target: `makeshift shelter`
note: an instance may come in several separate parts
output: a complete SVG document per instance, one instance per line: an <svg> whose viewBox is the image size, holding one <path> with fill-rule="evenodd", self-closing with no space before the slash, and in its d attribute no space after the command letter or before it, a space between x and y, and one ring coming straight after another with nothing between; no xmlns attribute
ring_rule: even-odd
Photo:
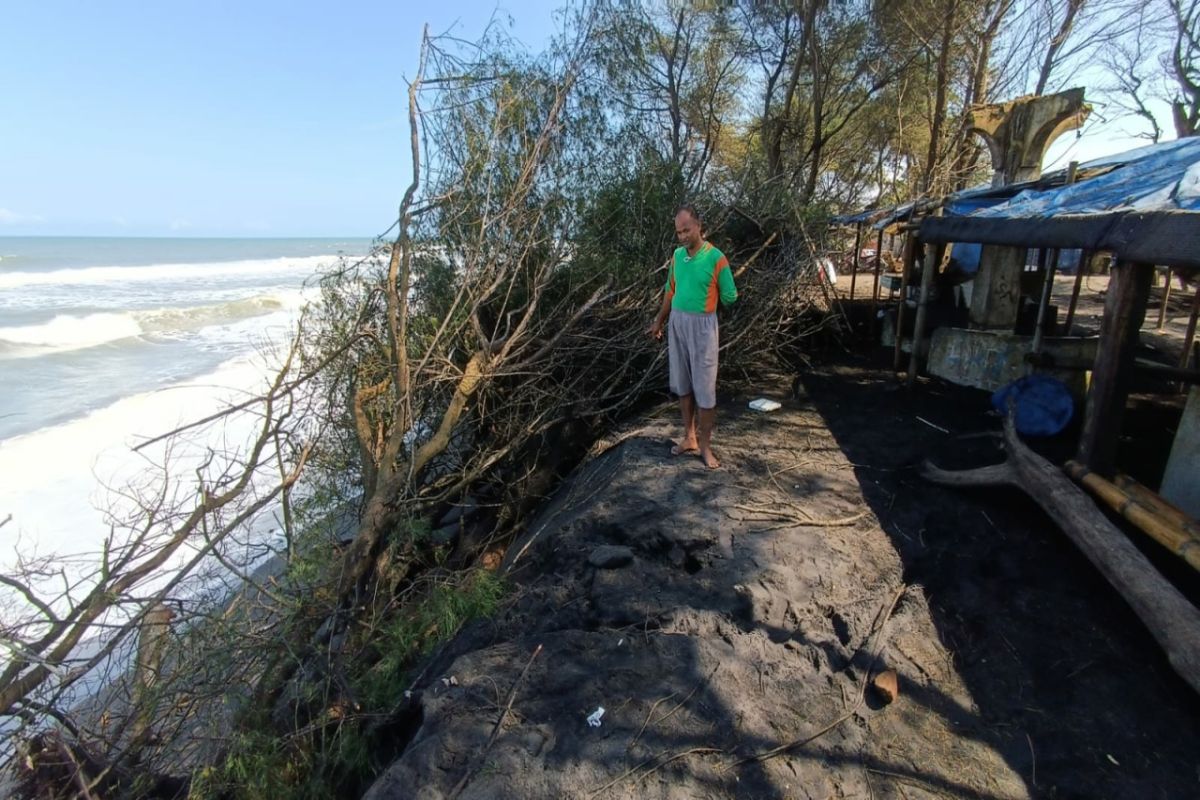
<svg viewBox="0 0 1200 800"><path fill-rule="evenodd" d="M926 217L919 225L919 239L928 245L964 242L982 244L984 262L999 266L990 275L978 274L992 283L974 290L969 328L934 330L928 365L930 372L968 383L988 378L988 370L998 363L1044 369L1078 361L1080 339L1048 336L1047 309L1056 249L1077 248L1087 253L1108 252L1113 262L1100 334L1091 350L1091 384L1088 390L1078 460L1087 471L1110 477L1115 473L1116 444L1134 365L1134 348L1145 316L1154 268L1164 264L1189 277L1200 273L1200 139L1185 139L1146 147L1079 165L1072 181L1056 187L1025 186L1005 202L961 216ZM1164 487L1179 486L1172 499L1195 515L1200 514L1200 481L1195 479L1200 451L1200 395L1194 387L1168 465ZM1019 301L1019 271L1030 247L1048 252L1038 307L1039 324L1032 336L1016 336L1011 328ZM1188 368L1200 302L1197 290L1178 367L1159 371L1181 382L1196 384L1200 376ZM918 325L915 353L924 333Z"/></svg>

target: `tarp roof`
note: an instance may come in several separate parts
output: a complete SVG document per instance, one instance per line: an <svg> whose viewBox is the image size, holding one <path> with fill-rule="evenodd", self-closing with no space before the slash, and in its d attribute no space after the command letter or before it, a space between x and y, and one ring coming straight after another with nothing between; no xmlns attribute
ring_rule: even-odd
<svg viewBox="0 0 1200 800"><path fill-rule="evenodd" d="M921 223L920 236L925 241L957 241L1041 247L1076 247L1111 250L1124 260L1179 266L1200 266L1200 138L1191 138L1153 145L1085 163L1079 167L1080 181L1069 186L1046 187L1046 182L1061 181L1060 173L1049 174L1005 202L980 209L967 216L928 217Z"/></svg>

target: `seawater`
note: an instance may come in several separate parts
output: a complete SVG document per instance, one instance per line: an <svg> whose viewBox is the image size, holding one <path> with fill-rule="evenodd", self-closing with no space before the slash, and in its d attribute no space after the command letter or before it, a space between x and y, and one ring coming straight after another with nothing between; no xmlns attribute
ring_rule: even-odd
<svg viewBox="0 0 1200 800"><path fill-rule="evenodd" d="M264 389L271 369L270 343L286 340L321 268L334 264L339 256L365 256L372 243L366 239L159 239L0 237L0 521L11 514L12 520L0 530L0 569L12 565L18 548L26 555L94 552L109 528L114 488L151 465L131 445Z"/></svg>

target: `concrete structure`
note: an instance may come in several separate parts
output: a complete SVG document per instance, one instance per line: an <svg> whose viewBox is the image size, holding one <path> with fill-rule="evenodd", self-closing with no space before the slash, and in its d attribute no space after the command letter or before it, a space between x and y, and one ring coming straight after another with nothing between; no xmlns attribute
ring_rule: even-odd
<svg viewBox="0 0 1200 800"><path fill-rule="evenodd" d="M1075 88L1054 95L1028 96L997 104L974 106L967 112L968 129L985 140L990 152L994 171L993 186L997 187L1024 181L1035 180L1041 176L1041 165L1048 147L1063 133L1080 128L1091 112L1091 106L1084 102L1084 88Z"/></svg>
<svg viewBox="0 0 1200 800"><path fill-rule="evenodd" d="M1161 496L1195 519L1200 519L1200 387L1193 386L1175 437L1160 490Z"/></svg>
<svg viewBox="0 0 1200 800"><path fill-rule="evenodd" d="M933 330L929 352L928 369L931 374L961 385L994 391L1024 376L1027 370L1025 355L1031 351L1032 337L997 331L974 331L948 327ZM1042 352L1052 357L1056 362L1071 365L1094 361L1098 338L1062 337L1044 339ZM1052 368L1039 368L1038 372L1061 380L1078 400L1083 399L1086 390L1084 373L1078 369L1056 370Z"/></svg>
<svg viewBox="0 0 1200 800"><path fill-rule="evenodd" d="M1080 127L1090 114L1091 106L1084 102L1084 89L1078 88L1053 95L1019 98L1003 103L972 107L968 113L968 128L987 142L994 170L993 188L1040 178L1042 162L1047 149L1061 134ZM1019 281L1025 264L1026 248L994 246L984 247L980 257L980 266L974 282L970 312L970 328L980 330L1013 331L1017 321L1020 299Z"/></svg>

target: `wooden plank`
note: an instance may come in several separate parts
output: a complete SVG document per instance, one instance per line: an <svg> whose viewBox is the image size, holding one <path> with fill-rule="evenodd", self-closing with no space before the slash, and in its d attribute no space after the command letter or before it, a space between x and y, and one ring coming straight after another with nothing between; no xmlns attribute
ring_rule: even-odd
<svg viewBox="0 0 1200 800"><path fill-rule="evenodd" d="M906 300L917 247L917 235L914 231L907 234L904 247L900 294L900 301L897 307L896 326L896 333L893 360L893 370L899 372L902 357L903 325L907 305Z"/></svg>
<svg viewBox="0 0 1200 800"><path fill-rule="evenodd" d="M1144 320L1153 270L1153 265L1119 262L1112 269L1101 327L1100 337L1086 407L1083 429L1077 459L1090 470L1102 475L1112 475L1115 471L1116 448L1133 365L1139 330Z"/></svg>

